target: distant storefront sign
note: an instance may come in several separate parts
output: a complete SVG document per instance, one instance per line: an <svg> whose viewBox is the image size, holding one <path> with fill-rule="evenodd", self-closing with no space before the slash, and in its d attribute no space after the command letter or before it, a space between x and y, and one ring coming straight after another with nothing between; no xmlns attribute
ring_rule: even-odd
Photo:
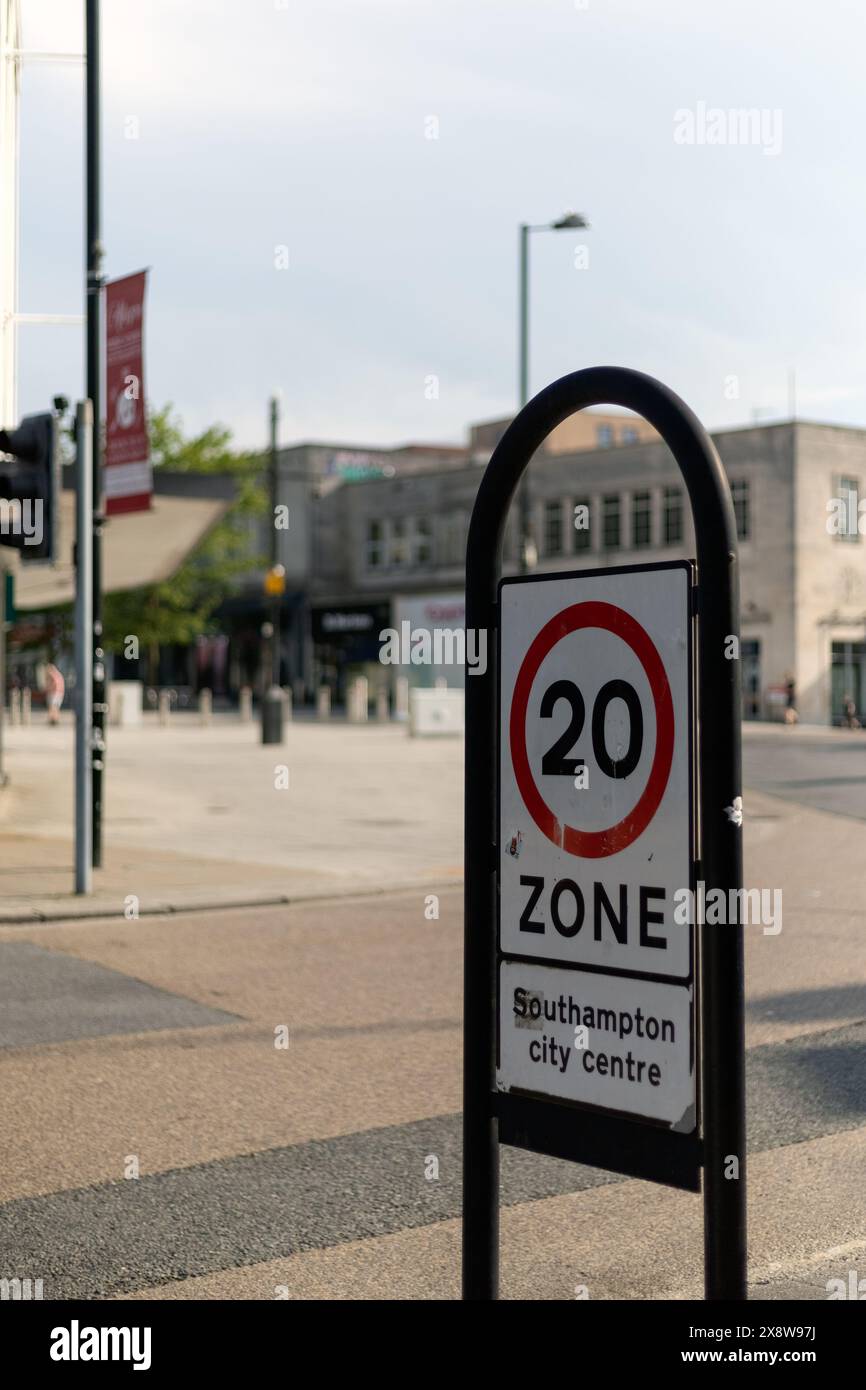
<svg viewBox="0 0 866 1390"><path fill-rule="evenodd" d="M327 475L339 477L343 481L362 481L367 479L394 476L395 469L392 464L385 463L371 455L356 451L339 451L329 456L326 466Z"/></svg>
<svg viewBox="0 0 866 1390"><path fill-rule="evenodd" d="M402 634L406 623L413 641L426 633L430 633L430 650L435 653L442 643L436 643L436 637L449 633L462 635L465 627L465 594L461 591L446 593L397 597L394 606L394 620L396 629ZM430 664L405 666L400 672L410 680L411 685L432 686L439 680L445 680L449 686L463 687L465 672L462 664L449 663L440 665L431 660Z"/></svg>
<svg viewBox="0 0 866 1390"><path fill-rule="evenodd" d="M381 629L389 624L390 605L386 604L351 605L314 608L312 612L312 637L316 644L340 647L356 639L367 639L371 644L373 655L378 653L378 635Z"/></svg>
<svg viewBox="0 0 866 1390"><path fill-rule="evenodd" d="M106 287L106 365L105 398L106 420L105 473L106 510L109 515L150 508L152 493L152 474L146 414L143 359L143 327L146 272L142 271L109 283Z"/></svg>

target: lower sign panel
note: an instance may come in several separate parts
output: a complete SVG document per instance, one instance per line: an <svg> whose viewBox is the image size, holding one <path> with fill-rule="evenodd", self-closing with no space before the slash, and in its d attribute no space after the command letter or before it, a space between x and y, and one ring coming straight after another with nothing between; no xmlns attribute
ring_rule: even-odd
<svg viewBox="0 0 866 1390"><path fill-rule="evenodd" d="M498 1089L566 1100L664 1123L685 1134L696 1130L692 987L515 961L500 962Z"/></svg>

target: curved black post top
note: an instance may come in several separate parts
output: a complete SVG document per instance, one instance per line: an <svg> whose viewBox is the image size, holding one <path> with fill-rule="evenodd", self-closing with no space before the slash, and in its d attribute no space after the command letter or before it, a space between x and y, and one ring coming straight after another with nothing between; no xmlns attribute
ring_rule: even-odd
<svg viewBox="0 0 866 1390"><path fill-rule="evenodd" d="M467 568L480 575L481 568L498 566L505 516L525 468L548 435L563 420L580 409L605 403L633 410L654 426L675 457L687 486L695 522L699 563L704 569L715 561L729 564L736 559L736 528L730 493L718 454L703 425L678 395L649 375L627 368L604 366L581 370L557 379L527 403L509 426L492 455L477 494L469 532Z"/></svg>

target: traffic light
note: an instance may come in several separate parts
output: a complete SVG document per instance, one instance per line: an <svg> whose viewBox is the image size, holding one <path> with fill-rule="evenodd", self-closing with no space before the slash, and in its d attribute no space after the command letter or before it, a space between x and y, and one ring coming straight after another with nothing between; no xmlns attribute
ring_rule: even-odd
<svg viewBox="0 0 866 1390"><path fill-rule="evenodd" d="M57 420L51 412L24 417L18 429L8 431L0 430L0 545L15 548L21 552L22 561L54 561L58 558L60 479Z"/></svg>

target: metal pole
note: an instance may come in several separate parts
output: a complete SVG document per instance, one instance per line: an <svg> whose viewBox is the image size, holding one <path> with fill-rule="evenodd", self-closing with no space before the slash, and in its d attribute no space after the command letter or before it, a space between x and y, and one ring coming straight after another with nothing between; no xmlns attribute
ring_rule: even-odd
<svg viewBox="0 0 866 1390"><path fill-rule="evenodd" d="M101 267L103 250L100 239L101 194L100 189L100 93L99 0L86 0L86 386L93 413L92 451L92 640L93 647L92 689L92 861L94 868L102 865L103 778L105 754L105 669L102 642L102 535L104 522L102 476L101 405Z"/></svg>
<svg viewBox="0 0 866 1390"><path fill-rule="evenodd" d="M742 923L700 926L702 1078L703 1082L705 1298L711 1301L742 1301L747 1299L744 947ZM739 589L735 523L731 514L727 531L727 566L702 562L701 530L712 524L709 515L701 519L698 501L693 495L699 566L699 690L701 717L699 739L701 846L701 873L708 894L713 886L727 891L743 887L742 829L736 818L737 799L741 797L741 684L737 661L729 660L724 653L731 637L739 638ZM721 546L712 547L717 562Z"/></svg>
<svg viewBox="0 0 866 1390"><path fill-rule="evenodd" d="M529 398L528 362L529 354L529 240L530 226L522 223L519 230L519 408L523 409ZM531 543L531 501L528 472L525 472L521 480L518 499L518 539L519 553L518 557L520 573L527 573L529 569L529 547Z"/></svg>
<svg viewBox="0 0 866 1390"><path fill-rule="evenodd" d="M90 400L78 403L76 418L76 550L75 636L76 705L75 742L75 890L77 894L89 894L92 886L92 795L90 753L93 697L92 598L92 480L93 409Z"/></svg>
<svg viewBox="0 0 866 1390"><path fill-rule="evenodd" d="M528 312L529 236L530 228L528 224L521 224L519 240L519 403L521 410L527 402L529 394L528 373L529 331Z"/></svg>
<svg viewBox="0 0 866 1390"><path fill-rule="evenodd" d="M270 521L271 533L270 554L272 569L279 563L278 533L276 523L277 507L279 502L278 453L278 438L279 404L278 398L275 394L270 401L270 438L269 461L270 483ZM280 684L280 595L276 594L272 598L272 608L271 619L273 630L271 656L271 685L277 688Z"/></svg>
<svg viewBox="0 0 866 1390"><path fill-rule="evenodd" d="M496 1062L496 888L494 851L498 836L495 822L497 762L497 735L495 673L497 666L496 590L489 587L483 548L472 541L477 525L474 512L467 552L466 629L488 632L488 662L486 674L466 681L464 956L463 1096L463 1226L462 1297L470 1302L498 1299L499 1247L499 1156L498 1123L493 1110Z"/></svg>

